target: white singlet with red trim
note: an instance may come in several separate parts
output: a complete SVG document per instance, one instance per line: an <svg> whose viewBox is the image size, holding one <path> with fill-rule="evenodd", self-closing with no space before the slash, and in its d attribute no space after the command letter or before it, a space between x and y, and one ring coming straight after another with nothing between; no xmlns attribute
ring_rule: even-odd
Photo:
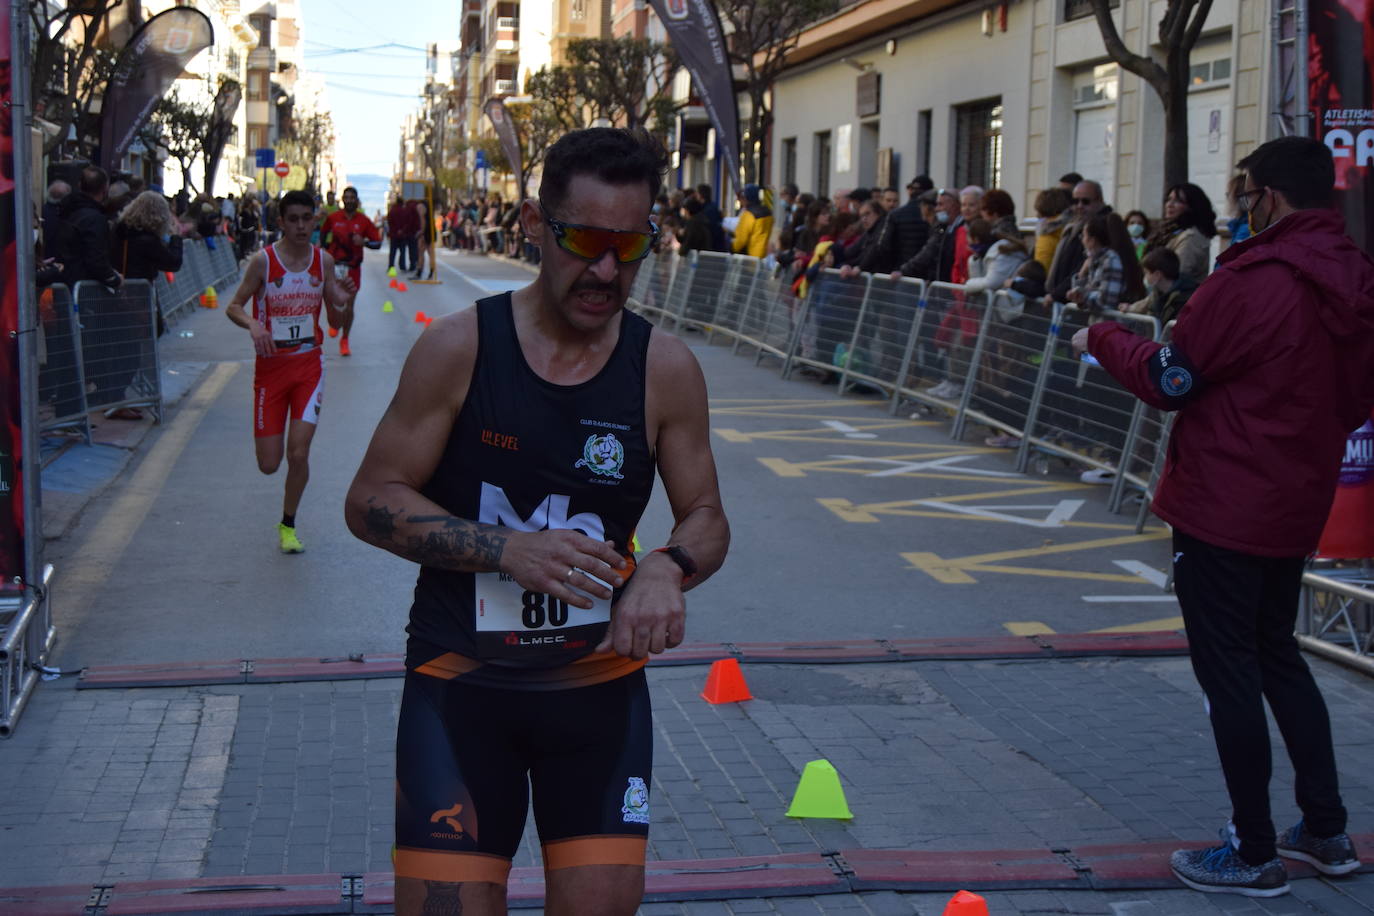
<svg viewBox="0 0 1374 916"><path fill-rule="evenodd" d="M319 318L324 299L323 255L319 246L311 246L311 261L305 271L289 271L280 258L274 244L264 249L267 260L267 274L261 287L253 297L253 316L271 333L275 347L290 354L300 353L314 348L324 341Z"/></svg>

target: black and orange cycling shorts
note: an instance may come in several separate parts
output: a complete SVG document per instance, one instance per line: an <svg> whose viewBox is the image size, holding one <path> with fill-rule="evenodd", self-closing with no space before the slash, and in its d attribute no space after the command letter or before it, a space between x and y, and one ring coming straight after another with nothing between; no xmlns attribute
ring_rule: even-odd
<svg viewBox="0 0 1374 916"><path fill-rule="evenodd" d="M397 779L394 864L396 877L439 881L504 883L522 838L531 795L546 870L589 865L644 865L648 831L652 733L650 702L643 668L621 678L589 686L559 690L517 690L464 683L463 677L443 678L411 670L406 675L397 735Z"/></svg>

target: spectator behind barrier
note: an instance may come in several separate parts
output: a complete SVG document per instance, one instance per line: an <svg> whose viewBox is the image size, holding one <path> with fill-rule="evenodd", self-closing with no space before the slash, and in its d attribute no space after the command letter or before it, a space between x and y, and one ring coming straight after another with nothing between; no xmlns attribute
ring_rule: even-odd
<svg viewBox="0 0 1374 916"><path fill-rule="evenodd" d="M1100 212L1112 212L1103 200L1101 185L1094 181L1084 180L1075 185L1072 194L1073 218L1065 228L1063 236L1055 250L1054 256L1048 272L1048 295L1052 301L1066 302L1069 289L1073 287L1087 257L1081 238L1082 233L1088 222Z"/></svg>
<svg viewBox="0 0 1374 916"><path fill-rule="evenodd" d="M888 218L892 240L893 270L897 269L916 255L930 238L930 222L924 215L921 203L924 188L914 179L906 186L910 197L906 204L889 211Z"/></svg>
<svg viewBox="0 0 1374 916"><path fill-rule="evenodd" d="M704 205L700 199L694 196L684 197L682 208L683 224L677 236L680 254L685 257L693 251L711 251L711 232Z"/></svg>
<svg viewBox="0 0 1374 916"><path fill-rule="evenodd" d="M1073 286L1067 294L1067 300L1093 313L1118 309L1122 301L1141 290L1140 270L1122 220L1116 213L1100 213L1087 223L1082 233L1082 242L1087 257Z"/></svg>
<svg viewBox="0 0 1374 916"><path fill-rule="evenodd" d="M1199 285L1211 270L1210 241L1216 234L1216 216L1211 203L1204 191L1195 184L1181 183L1169 189L1165 196L1163 221L1147 244L1146 252L1166 246L1178 256L1180 264L1180 276L1190 276Z"/></svg>
<svg viewBox="0 0 1374 916"><path fill-rule="evenodd" d="M181 269L183 257L180 227L172 215L165 198L153 191L144 191L124 208L115 227L112 257L125 277L153 281L161 272L175 272Z"/></svg>
<svg viewBox="0 0 1374 916"><path fill-rule="evenodd" d="M742 208L731 246L732 252L745 254L757 258L762 258L767 254L769 238L772 230L773 218L772 210L762 201L762 190L758 184L747 184L739 196Z"/></svg>
<svg viewBox="0 0 1374 916"><path fill-rule="evenodd" d="M82 170L79 188L62 200L60 207L61 222L56 256L64 267L61 282L74 288L82 280L93 280L112 288L119 288L123 278L110 263L110 224L103 211L108 189L108 177L102 168L91 166Z"/></svg>
<svg viewBox="0 0 1374 916"><path fill-rule="evenodd" d="M1163 325L1177 318L1182 309L1198 286L1192 278L1180 275L1178 256L1167 248L1158 248L1147 253L1140 263L1147 292L1146 296L1130 304L1126 310L1132 313L1153 315Z"/></svg>
<svg viewBox="0 0 1374 916"><path fill-rule="evenodd" d="M1141 210L1132 210L1127 213L1125 218L1126 226L1136 252L1137 259L1143 258L1148 245L1148 240L1151 230L1151 226L1148 216Z"/></svg>
<svg viewBox="0 0 1374 916"><path fill-rule="evenodd" d="M973 252L968 268L969 277L965 288L971 292L996 291L1005 287L1017 268L1029 257L1018 230L1011 195L1000 189L991 189L982 198L982 217L970 225L971 245ZM974 233L973 226L978 226L978 232Z"/></svg>
<svg viewBox="0 0 1374 916"><path fill-rule="evenodd" d="M728 250L723 222L723 215L715 200L712 186L708 184L699 184L696 189L696 194L703 204L706 219L711 231L711 250L723 252Z"/></svg>
<svg viewBox="0 0 1374 916"><path fill-rule="evenodd" d="M1037 219L1033 256L1042 265L1047 273L1051 268L1056 250L1064 234L1066 226L1073 217L1072 194L1058 186L1040 191L1034 202Z"/></svg>

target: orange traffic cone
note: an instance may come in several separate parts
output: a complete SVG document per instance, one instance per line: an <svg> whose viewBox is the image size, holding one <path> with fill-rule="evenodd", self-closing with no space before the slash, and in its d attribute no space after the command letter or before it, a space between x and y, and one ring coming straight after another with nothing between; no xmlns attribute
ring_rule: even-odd
<svg viewBox="0 0 1374 916"><path fill-rule="evenodd" d="M709 704L721 704L752 699L737 659L732 658L718 660L712 664L704 689L701 695Z"/></svg>
<svg viewBox="0 0 1374 916"><path fill-rule="evenodd" d="M407 285L403 282L399 282L396 288L398 292L406 292L408 289Z"/></svg>
<svg viewBox="0 0 1374 916"><path fill-rule="evenodd" d="M961 890L954 895L947 904L943 912L943 916L989 916L989 911L984 898L972 892Z"/></svg>
<svg viewBox="0 0 1374 916"><path fill-rule="evenodd" d="M417 323L424 323L428 320L428 317L424 311L417 311L414 320Z"/></svg>
<svg viewBox="0 0 1374 916"><path fill-rule="evenodd" d="M430 326L434 319L431 317L427 317L424 323L426 327Z"/></svg>
<svg viewBox="0 0 1374 916"><path fill-rule="evenodd" d="M399 281L393 277L389 282L389 288L397 289L399 285Z"/></svg>

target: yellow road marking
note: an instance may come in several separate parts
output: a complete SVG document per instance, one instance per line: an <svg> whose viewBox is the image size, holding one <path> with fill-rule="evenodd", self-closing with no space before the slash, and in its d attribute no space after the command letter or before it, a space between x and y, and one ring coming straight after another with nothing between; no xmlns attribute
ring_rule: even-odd
<svg viewBox="0 0 1374 916"><path fill-rule="evenodd" d="M893 503L877 503L856 505L844 498L817 498L820 504L834 513L842 520L855 523L866 523L879 522L879 515L944 519L1005 524L1018 524L1011 519L935 510L912 508L921 501L905 500ZM1134 531L1134 524L1067 520L1061 523L1059 527L1070 528L1084 528L1113 531ZM974 493L952 498L941 498L944 502L964 501L1008 495L1004 492L999 494L988 494ZM1022 491L1010 495L1023 495L1033 491ZM1134 576L1126 581L1139 581ZM1149 531L1156 531L1161 529L1145 529Z"/></svg>
<svg viewBox="0 0 1374 916"><path fill-rule="evenodd" d="M1182 616L1177 616L1091 630L1086 632L1102 634L1121 633L1152 632L1183 629L1184 625ZM1055 634L1056 630L1040 621L1029 621L1027 622L1007 622L1003 624L1004 628L1014 635L1032 635Z"/></svg>
<svg viewBox="0 0 1374 916"><path fill-rule="evenodd" d="M739 443L746 443L750 442L752 438L749 434L743 433L734 429L722 428L718 428L713 431L723 439L728 442Z"/></svg>
<svg viewBox="0 0 1374 916"><path fill-rule="evenodd" d="M781 477L804 477L805 473L800 466L781 458L760 458L759 461L765 466Z"/></svg>
<svg viewBox="0 0 1374 916"><path fill-rule="evenodd" d="M970 576L959 567L945 560L932 553L905 553L901 555L910 562L914 567L927 573L939 581L946 584L976 584L976 580Z"/></svg>
<svg viewBox="0 0 1374 916"><path fill-rule="evenodd" d="M119 561L205 414L239 369L240 363L220 363L197 389L164 430L97 524L91 526L90 533L71 557L61 576L61 597L64 628L76 629L90 611L98 590Z"/></svg>
<svg viewBox="0 0 1374 916"><path fill-rule="evenodd" d="M1175 616L1136 623L1100 629L1090 632L1105 633L1116 633L1149 632L1153 631L1183 629L1184 623L1182 616Z"/></svg>
<svg viewBox="0 0 1374 916"><path fill-rule="evenodd" d="M1037 621L1028 621L1024 622L1008 622L1003 625L1011 634L1019 636L1028 636L1054 633L1055 631L1044 623Z"/></svg>
<svg viewBox="0 0 1374 916"><path fill-rule="evenodd" d="M913 568L927 573L943 584L976 584L976 580L968 573L981 572L1039 577L1077 579L1090 581L1139 583L1142 579L1132 575L1000 565L999 561L1037 557L1132 544L1138 544L1171 536L1166 530L1146 534L1115 537L953 558L944 558L929 552L905 552L900 554Z"/></svg>

